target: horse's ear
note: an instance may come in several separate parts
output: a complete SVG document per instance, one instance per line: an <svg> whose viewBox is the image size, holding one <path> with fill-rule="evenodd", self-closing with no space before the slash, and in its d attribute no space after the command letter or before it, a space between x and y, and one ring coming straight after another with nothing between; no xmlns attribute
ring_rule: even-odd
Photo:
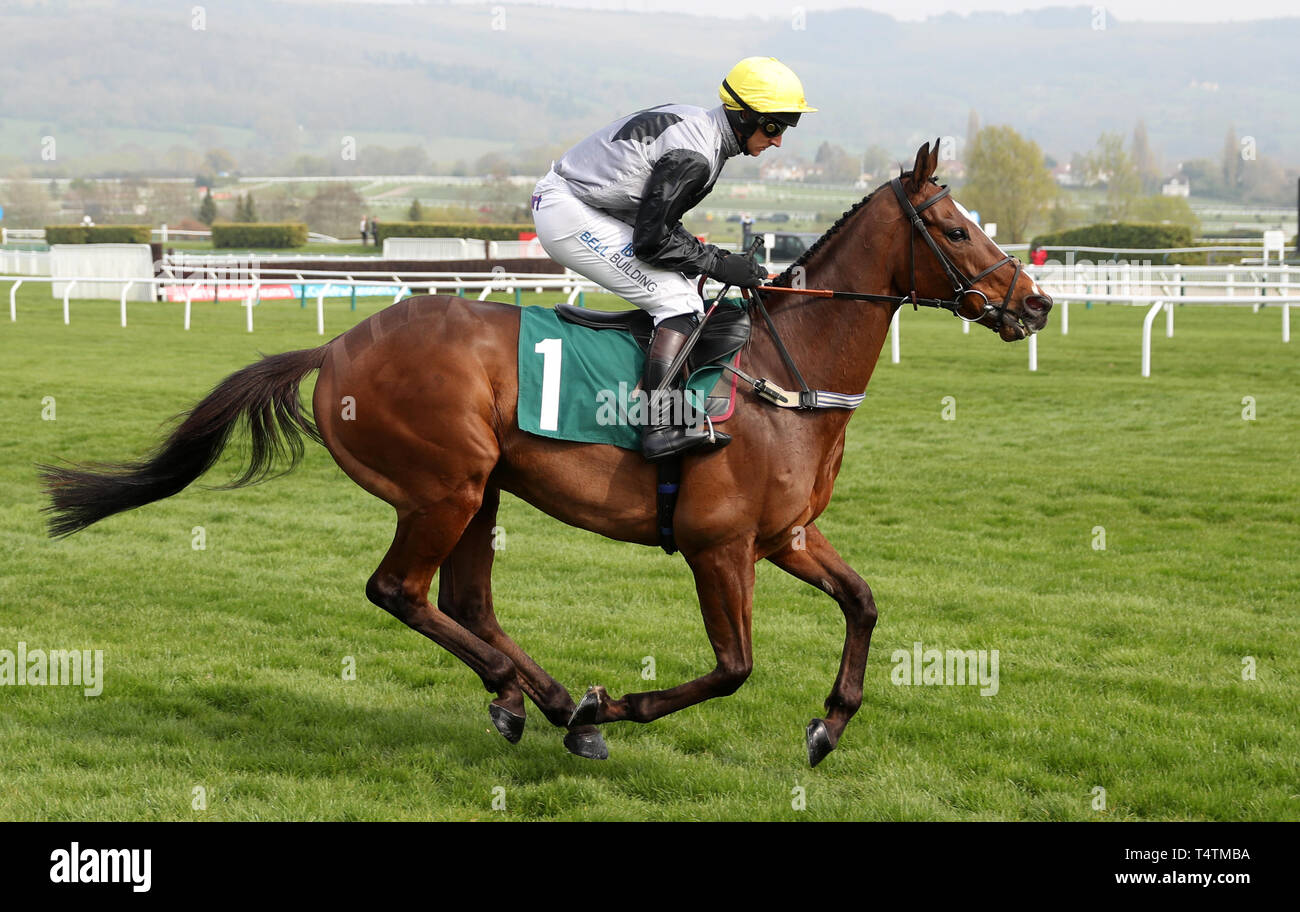
<svg viewBox="0 0 1300 912"><path fill-rule="evenodd" d="M909 187L912 192L918 191L928 178L927 168L929 167L930 149L928 141L919 148L910 176Z"/></svg>
<svg viewBox="0 0 1300 912"><path fill-rule="evenodd" d="M932 178L937 171L939 156L941 138L937 137L932 147L929 159L928 168L927 179Z"/></svg>

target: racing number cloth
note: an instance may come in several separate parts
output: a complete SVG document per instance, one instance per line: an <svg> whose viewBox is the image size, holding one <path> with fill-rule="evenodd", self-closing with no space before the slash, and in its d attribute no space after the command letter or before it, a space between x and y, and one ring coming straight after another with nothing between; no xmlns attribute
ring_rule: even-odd
<svg viewBox="0 0 1300 912"><path fill-rule="evenodd" d="M594 330L561 320L550 307L533 306L522 308L518 355L519 390L516 421L521 430L540 436L570 441L610 444L634 451L641 451L640 431L644 405L634 391L642 375L645 355L628 333L615 330ZM687 387L690 406L703 412L706 394L720 378L722 368L712 365L694 372Z"/></svg>

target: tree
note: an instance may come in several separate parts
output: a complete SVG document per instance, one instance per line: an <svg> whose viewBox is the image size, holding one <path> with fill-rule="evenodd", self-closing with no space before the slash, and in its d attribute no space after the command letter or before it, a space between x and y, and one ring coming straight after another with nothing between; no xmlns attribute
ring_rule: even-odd
<svg viewBox="0 0 1300 912"><path fill-rule="evenodd" d="M229 152L222 148L214 148L206 152L205 163L211 171L218 174L235 172L237 166L235 160Z"/></svg>
<svg viewBox="0 0 1300 912"><path fill-rule="evenodd" d="M1147 223L1168 223L1187 226L1191 229L1194 236L1200 234L1201 224L1186 199L1179 197L1172 197L1157 194L1140 198L1134 201L1130 213L1134 220Z"/></svg>
<svg viewBox="0 0 1300 912"><path fill-rule="evenodd" d="M511 172L510 164L506 156L498 152L490 152L479 157L474 168L477 175L499 179L507 177Z"/></svg>
<svg viewBox="0 0 1300 912"><path fill-rule="evenodd" d="M822 180L829 183L853 183L860 177L861 162L840 146L824 141L819 147L814 162L822 168Z"/></svg>
<svg viewBox="0 0 1300 912"><path fill-rule="evenodd" d="M157 182L149 184L149 210L152 221L176 226L181 221L192 219L194 214L192 189L185 184L174 182Z"/></svg>
<svg viewBox="0 0 1300 912"><path fill-rule="evenodd" d="M1095 150L1088 158L1089 174L1106 183L1106 214L1110 219L1121 220L1127 217L1131 206L1141 191L1141 181L1137 167L1132 158L1124 148L1122 134L1108 132L1101 135Z"/></svg>
<svg viewBox="0 0 1300 912"><path fill-rule="evenodd" d="M892 162L889 153L881 146L877 144L872 144L863 155L862 165L865 173L871 175L873 180L878 182L888 175Z"/></svg>
<svg viewBox="0 0 1300 912"><path fill-rule="evenodd" d="M1143 191L1147 193L1158 193L1161 175L1155 156L1151 148L1144 120L1139 119L1136 124L1132 139L1132 157L1140 179Z"/></svg>
<svg viewBox="0 0 1300 912"><path fill-rule="evenodd" d="M252 193L246 195L241 194L236 210L235 221L243 223L254 223L258 221L254 206Z"/></svg>
<svg viewBox="0 0 1300 912"><path fill-rule="evenodd" d="M1191 186L1191 191L1198 196L1217 196L1223 193L1221 165L1211 159L1203 158L1184 161L1181 167L1182 174L1187 178Z"/></svg>
<svg viewBox="0 0 1300 912"><path fill-rule="evenodd" d="M3 204L5 225L9 227L40 228L46 226L51 210L51 199L45 184L26 180L30 173L26 168L11 173L9 181L0 187L0 200Z"/></svg>
<svg viewBox="0 0 1300 912"><path fill-rule="evenodd" d="M979 118L975 110L973 108L969 110L966 134L966 143L963 151L965 155L969 156L974 144L976 137L980 131Z"/></svg>
<svg viewBox="0 0 1300 912"><path fill-rule="evenodd" d="M218 214L216 203L212 196L211 189L212 188L208 187L200 206L198 214L198 219L205 224L211 226L216 219Z"/></svg>
<svg viewBox="0 0 1300 912"><path fill-rule="evenodd" d="M966 206L980 210L984 221L997 223L1001 233L1009 236L1012 244L1025 239L1030 222L1056 194L1056 186L1044 163L1043 154L1036 142L1022 138L1011 126L991 126L979 130L975 137L967 164L968 179L962 193Z"/></svg>
<svg viewBox="0 0 1300 912"><path fill-rule="evenodd" d="M1224 188L1229 194L1234 193L1240 182L1240 162L1238 141L1235 132L1235 126L1230 126L1226 135L1221 158L1221 175Z"/></svg>
<svg viewBox="0 0 1300 912"><path fill-rule="evenodd" d="M307 204L305 211L305 218L311 230L336 237L354 236L364 209L364 200L350 184L339 182L328 182L322 186Z"/></svg>
<svg viewBox="0 0 1300 912"><path fill-rule="evenodd" d="M424 215L422 207L418 199L413 199L407 214L407 220L413 222L420 222L424 220Z"/></svg>

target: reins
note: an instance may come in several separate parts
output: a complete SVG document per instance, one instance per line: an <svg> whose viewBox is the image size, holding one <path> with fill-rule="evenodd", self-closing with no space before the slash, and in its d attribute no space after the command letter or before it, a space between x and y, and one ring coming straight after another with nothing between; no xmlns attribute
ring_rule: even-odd
<svg viewBox="0 0 1300 912"><path fill-rule="evenodd" d="M910 236L909 263L912 289L902 296L873 294L838 290L797 288L772 285L760 286L757 291L894 304L912 304L915 309L922 306L946 310L965 322L977 322L989 314L997 316L1000 322L1009 317L1015 322L1021 322L1019 317L1009 310L1010 301L1024 264L1013 256L1008 255L969 279L941 249L926 229L920 213L950 194L949 186L943 185L941 191L918 206L913 206L902 187L901 178L896 177L889 183L913 229ZM919 297L916 290L915 240L918 234L923 238L940 263L953 287L953 297L947 299ZM1017 268L1001 304L992 303L985 293L973 286L1001 267L1013 262ZM978 295L982 302L979 313L969 318L960 312L969 295Z"/></svg>
<svg viewBox="0 0 1300 912"><path fill-rule="evenodd" d="M977 322L990 315L996 316L999 328L1008 318L1024 327L1021 317L1009 311L1011 298L1023 268L1023 262L1009 254L972 277L967 277L940 248L926 228L920 213L950 194L948 185L919 206L914 207L903 188L900 176L891 180L890 184L906 217L913 227L909 239L911 290L903 296L884 295L828 289L812 289L773 285L765 285L745 290L753 308L761 314L785 364L800 386L797 396L762 378L755 378L734 367L725 366L740 379L750 384L758 395L782 407L805 409L818 408L857 408L866 395L852 395L810 389L784 344L763 302L763 293L777 293L903 305L910 302L915 310L922 306L945 310L966 322ZM917 293L915 243L918 234L924 239L944 270L953 288L953 296L947 299L919 297ZM1000 304L996 304L974 285L1001 267L1011 263L1015 263L1015 273ZM982 302L977 316L969 317L960 312L968 297L976 294Z"/></svg>

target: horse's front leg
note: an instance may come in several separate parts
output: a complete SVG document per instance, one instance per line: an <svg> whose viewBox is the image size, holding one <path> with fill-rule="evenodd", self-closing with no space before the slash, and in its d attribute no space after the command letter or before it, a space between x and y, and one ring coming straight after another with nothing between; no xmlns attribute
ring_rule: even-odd
<svg viewBox="0 0 1300 912"><path fill-rule="evenodd" d="M812 719L807 729L808 758L811 766L816 766L837 744L844 729L861 704L864 674L872 632L877 619L877 612L870 587L854 570L847 565L814 524L808 524L798 548L794 542L767 558L774 564L794 576L824 591L838 602L846 618L846 637L839 672L830 694L825 702L826 719Z"/></svg>
<svg viewBox="0 0 1300 912"><path fill-rule="evenodd" d="M592 687L583 698L569 722L569 726L617 721L648 722L704 700L735 693L752 671L752 645L751 630L755 556L752 540L718 545L687 558L694 574L705 627L718 662L712 671L691 681L666 690L629 694L618 700L611 698L603 687Z"/></svg>

